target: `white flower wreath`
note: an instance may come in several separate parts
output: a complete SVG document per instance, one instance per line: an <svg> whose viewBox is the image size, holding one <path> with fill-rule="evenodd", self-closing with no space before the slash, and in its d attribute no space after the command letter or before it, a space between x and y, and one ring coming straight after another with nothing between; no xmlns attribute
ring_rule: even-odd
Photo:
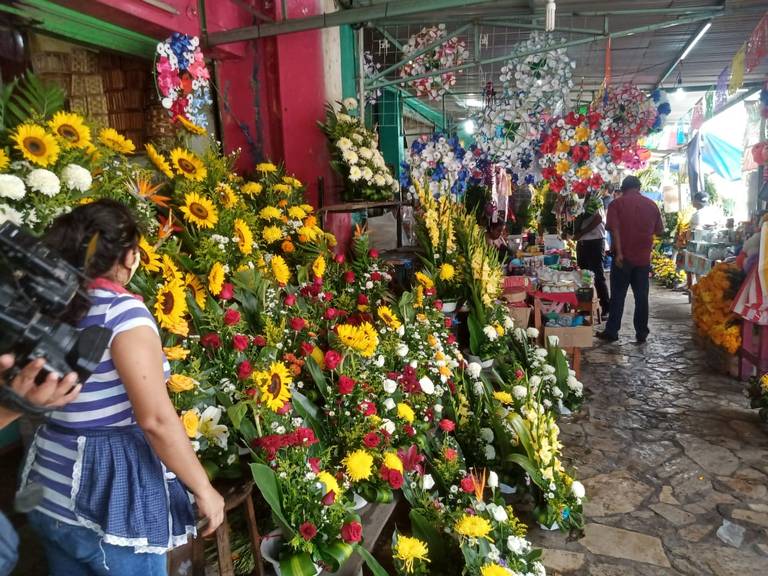
<svg viewBox="0 0 768 576"><path fill-rule="evenodd" d="M406 57L411 54L443 37L447 38L445 42L426 52L414 58L401 68L400 76L407 81L407 85L413 88L418 96L426 96L432 100L436 100L448 92L456 84L456 73L450 72L436 75L431 77L408 80L407 78L462 65L466 61L469 55L465 42L456 36L449 38L444 23L436 26L422 28L419 32L411 36L408 42L403 48L403 53Z"/></svg>

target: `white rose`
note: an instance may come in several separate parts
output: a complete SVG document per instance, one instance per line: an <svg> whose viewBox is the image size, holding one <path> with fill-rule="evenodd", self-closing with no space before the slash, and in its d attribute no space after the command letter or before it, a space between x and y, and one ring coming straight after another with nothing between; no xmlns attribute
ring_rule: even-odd
<svg viewBox="0 0 768 576"><path fill-rule="evenodd" d="M383 419L379 429L385 430L389 435L394 434L396 428L395 423L388 419Z"/></svg>
<svg viewBox="0 0 768 576"><path fill-rule="evenodd" d="M69 164L62 170L61 179L65 187L80 192L85 192L91 188L92 182L92 176L90 171L76 164Z"/></svg>
<svg viewBox="0 0 768 576"><path fill-rule="evenodd" d="M430 378L425 376L419 380L419 384L423 392L428 395L432 395L435 390L434 384Z"/></svg>
<svg viewBox="0 0 768 576"><path fill-rule="evenodd" d="M498 488L499 484L499 479L497 473L493 471L490 471L488 475L487 483L488 487L493 489Z"/></svg>
<svg viewBox="0 0 768 576"><path fill-rule="evenodd" d="M396 350L396 354L400 357L404 357L408 355L409 351L409 349L407 345L403 343L401 343L397 345Z"/></svg>
<svg viewBox="0 0 768 576"><path fill-rule="evenodd" d="M483 440L487 443L493 442L494 438L494 434L492 429L485 427L480 429L480 435Z"/></svg>
<svg viewBox="0 0 768 576"><path fill-rule="evenodd" d="M435 484L435 482L433 478L430 474L425 474L422 479L422 488L425 490L429 490L433 488Z"/></svg>
<svg viewBox="0 0 768 576"><path fill-rule="evenodd" d="M28 174L26 182L30 189L41 193L49 197L55 197L60 191L60 182L58 176L49 170L41 169L35 169Z"/></svg>
<svg viewBox="0 0 768 576"><path fill-rule="evenodd" d="M581 482L577 481L573 481L571 488L571 494L576 498L581 499L585 497L585 487Z"/></svg>
<svg viewBox="0 0 768 576"><path fill-rule="evenodd" d="M487 325L483 328L483 332L488 339L492 342L498 339L498 334L493 326Z"/></svg>
<svg viewBox="0 0 768 576"><path fill-rule="evenodd" d="M496 458L496 454L494 446L490 444L486 444L484 451L485 451L485 456L486 460L493 460Z"/></svg>
<svg viewBox="0 0 768 576"><path fill-rule="evenodd" d="M539 332L536 328L530 327L526 330L526 333L528 337L533 339L538 338L539 334Z"/></svg>
<svg viewBox="0 0 768 576"><path fill-rule="evenodd" d="M528 392L525 386L517 385L512 388L512 393L515 398L519 400L524 398L527 396Z"/></svg>
<svg viewBox="0 0 768 576"><path fill-rule="evenodd" d="M388 378L384 380L383 384L383 388L386 393L391 394L395 392L397 388L397 382L391 379Z"/></svg>
<svg viewBox="0 0 768 576"><path fill-rule="evenodd" d="M0 196L12 200L20 200L25 196L26 190L23 180L15 175L7 174L0 174Z"/></svg>
<svg viewBox="0 0 768 576"><path fill-rule="evenodd" d="M383 405L386 411L391 411L395 409L396 405L393 399L392 398L388 398L384 401Z"/></svg>
<svg viewBox="0 0 768 576"><path fill-rule="evenodd" d="M467 370L470 376L475 379L479 378L482 371L482 366L476 362L472 362L468 364Z"/></svg>
<svg viewBox="0 0 768 576"><path fill-rule="evenodd" d="M503 523L507 522L509 518L505 508L502 506L493 504L495 505L488 505L488 509L490 510L493 517L497 522Z"/></svg>

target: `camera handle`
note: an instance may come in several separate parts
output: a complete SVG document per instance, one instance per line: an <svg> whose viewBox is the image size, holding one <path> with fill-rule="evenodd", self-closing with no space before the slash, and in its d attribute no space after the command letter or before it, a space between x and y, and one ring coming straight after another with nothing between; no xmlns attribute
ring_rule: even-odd
<svg viewBox="0 0 768 576"><path fill-rule="evenodd" d="M50 409L40 407L30 403L22 397L15 393L12 389L5 385L0 385L0 405L13 411L36 415L41 415L50 412Z"/></svg>

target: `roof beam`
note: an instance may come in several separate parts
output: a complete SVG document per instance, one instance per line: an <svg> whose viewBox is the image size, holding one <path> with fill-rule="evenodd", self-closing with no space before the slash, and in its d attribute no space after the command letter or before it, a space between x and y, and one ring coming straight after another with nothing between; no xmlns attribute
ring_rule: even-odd
<svg viewBox="0 0 768 576"><path fill-rule="evenodd" d="M682 57L699 37L707 27L707 23L704 23L702 26L698 27L695 33L691 35L683 47L677 54L674 59L659 79L656 85L658 88L660 86L682 61Z"/></svg>
<svg viewBox="0 0 768 576"><path fill-rule="evenodd" d="M390 0L389 2L360 8L354 8L307 17L290 19L275 23L268 23L225 31L208 33L208 45L218 45L284 34L339 26L346 24L359 24L377 21L400 16L405 16L484 4L503 4L505 0L431 0L427 3L423 0Z"/></svg>

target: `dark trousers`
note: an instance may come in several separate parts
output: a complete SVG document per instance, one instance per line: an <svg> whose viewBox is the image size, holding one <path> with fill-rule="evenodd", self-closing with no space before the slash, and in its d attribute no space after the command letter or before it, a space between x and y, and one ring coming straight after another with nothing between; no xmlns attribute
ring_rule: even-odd
<svg viewBox="0 0 768 576"><path fill-rule="evenodd" d="M649 332L648 326L649 308L649 280L650 266L633 266L625 261L620 268L614 261L611 271L610 279L611 287L611 298L609 316L605 331L608 335L618 335L621 325L625 301L628 289L631 285L635 302L634 321L635 332L638 338L645 338Z"/></svg>
<svg viewBox="0 0 768 576"><path fill-rule="evenodd" d="M603 239L595 239L593 240L582 240L577 243L577 261L579 268L591 271L594 275L594 282L601 308L605 311L609 311L609 305L610 299L603 268L604 248L604 243Z"/></svg>

